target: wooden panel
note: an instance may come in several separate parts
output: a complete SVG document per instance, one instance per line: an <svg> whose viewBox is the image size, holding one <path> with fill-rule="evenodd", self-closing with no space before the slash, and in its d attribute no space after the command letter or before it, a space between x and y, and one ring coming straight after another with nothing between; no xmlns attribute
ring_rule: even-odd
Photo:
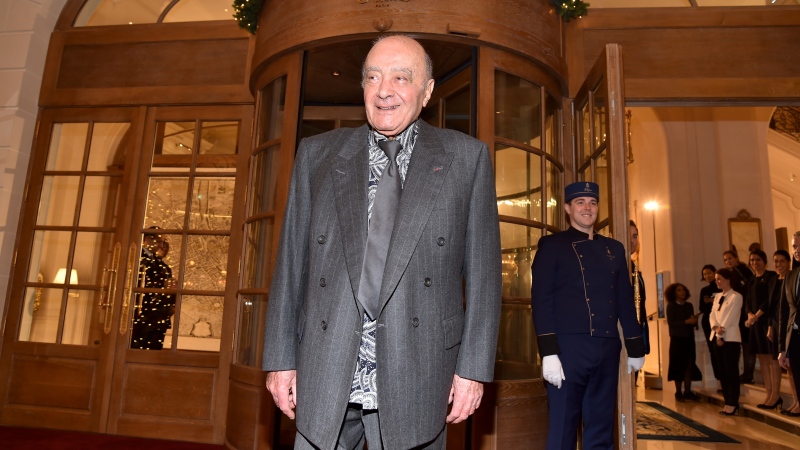
<svg viewBox="0 0 800 450"><path fill-rule="evenodd" d="M568 27L570 93L575 92L606 43L621 43L625 61L625 96L628 102L646 103L681 102L685 104L716 102L728 103L743 102L772 104L800 100L800 60L791 56L800 53L800 8L753 8L678 8L626 10L598 10Z"/></svg>
<svg viewBox="0 0 800 450"><path fill-rule="evenodd" d="M382 25L388 26L383 30L394 33L411 33L423 38L435 37L444 40L451 40L472 45L482 44L507 48L536 60L562 78L567 75L562 38L562 22L547 2L537 1L494 2L483 0L441 0L434 2L414 0L398 1L328 0L323 2L311 0L297 0L292 2L267 2L261 12L253 66L253 74L260 72L269 60L294 49L302 48L308 43L318 41L332 42L352 39L359 35L368 38L377 34Z"/></svg>
<svg viewBox="0 0 800 450"><path fill-rule="evenodd" d="M123 402L121 408L122 414L132 414L202 420L210 420L213 407L213 396L216 371L190 368L176 368L139 364L129 364L126 369L123 391Z"/></svg>
<svg viewBox="0 0 800 450"><path fill-rule="evenodd" d="M257 368L231 364L230 369L230 386L228 399L227 424L225 436L227 445L238 450L272 449L276 409L271 397L265 387L266 373Z"/></svg>
<svg viewBox="0 0 800 450"><path fill-rule="evenodd" d="M227 421L226 440L235 448L240 450L249 449L257 449L259 440L258 431L259 416L263 415L258 413L263 408L264 392L265 388L249 385L231 380L228 399L229 403L227 414ZM267 440L271 441L271 432Z"/></svg>
<svg viewBox="0 0 800 450"><path fill-rule="evenodd" d="M96 361L86 360L74 360L62 358L41 358L19 355L14 355L11 366L7 402L13 404L73 409L89 411L92 397L92 385L96 367Z"/></svg>
<svg viewBox="0 0 800 450"><path fill-rule="evenodd" d="M210 40L163 42L150 42L86 45L67 45L63 50L57 85L58 89L164 86L176 86L244 84L248 39Z"/></svg>
<svg viewBox="0 0 800 450"><path fill-rule="evenodd" d="M51 36L39 100L41 106L106 105L143 104L253 103L253 97L247 86L253 40L232 21L139 25L135 27L123 26L91 27L56 31Z"/></svg>
<svg viewBox="0 0 800 450"><path fill-rule="evenodd" d="M487 384L481 406L476 412L473 419L472 448L487 450L512 449L521 448L534 450L545 448L548 424L548 409L544 382L540 379L533 380L502 380Z"/></svg>

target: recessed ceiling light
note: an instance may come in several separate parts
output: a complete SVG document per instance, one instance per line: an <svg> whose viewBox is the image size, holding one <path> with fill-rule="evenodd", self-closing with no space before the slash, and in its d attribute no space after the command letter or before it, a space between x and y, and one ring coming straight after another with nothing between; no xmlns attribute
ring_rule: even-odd
<svg viewBox="0 0 800 450"><path fill-rule="evenodd" d="M338 70L334 70L332 73L332 75L336 77L339 76L340 76L340 72Z"/></svg>

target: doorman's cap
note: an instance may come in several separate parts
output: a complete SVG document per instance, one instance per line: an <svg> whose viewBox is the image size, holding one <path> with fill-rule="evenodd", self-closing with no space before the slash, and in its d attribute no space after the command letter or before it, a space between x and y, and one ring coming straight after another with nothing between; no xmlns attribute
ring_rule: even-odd
<svg viewBox="0 0 800 450"><path fill-rule="evenodd" d="M583 197L590 197L599 201L599 185L593 182L574 182L565 187L565 202L568 203L576 198Z"/></svg>

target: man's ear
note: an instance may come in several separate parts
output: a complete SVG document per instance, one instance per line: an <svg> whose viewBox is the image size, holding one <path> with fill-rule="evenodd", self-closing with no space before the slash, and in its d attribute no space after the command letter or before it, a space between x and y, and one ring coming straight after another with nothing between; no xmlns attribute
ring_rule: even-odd
<svg viewBox="0 0 800 450"><path fill-rule="evenodd" d="M423 107L426 106L431 97L434 85L434 79L429 79L431 80L428 80L424 89L424 94Z"/></svg>

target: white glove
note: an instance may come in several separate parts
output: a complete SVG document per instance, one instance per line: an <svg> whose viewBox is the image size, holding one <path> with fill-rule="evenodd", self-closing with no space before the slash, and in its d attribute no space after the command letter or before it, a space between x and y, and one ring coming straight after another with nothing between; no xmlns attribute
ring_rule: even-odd
<svg viewBox="0 0 800 450"><path fill-rule="evenodd" d="M645 357L641 357L637 358L628 357L627 362L627 372L629 375L633 371L639 371L643 366L645 361Z"/></svg>
<svg viewBox="0 0 800 450"><path fill-rule="evenodd" d="M543 369L543 378L548 382L560 389L563 380L565 380L564 372L558 355L549 355L543 357L542 365Z"/></svg>

